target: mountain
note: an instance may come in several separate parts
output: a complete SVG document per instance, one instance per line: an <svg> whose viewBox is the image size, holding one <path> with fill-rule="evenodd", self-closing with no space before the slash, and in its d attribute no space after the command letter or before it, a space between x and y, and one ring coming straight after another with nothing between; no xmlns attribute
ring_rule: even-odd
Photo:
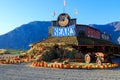
<svg viewBox="0 0 120 80"><path fill-rule="evenodd" d="M0 36L0 48L13 49L29 49L29 46L28 45L37 41L39 41L47 38L48 36L48 28L51 24L51 22L47 21L33 21L35 22L31 22L27 24L25 24L15 29L14 30L9 32L5 34Z"/></svg>
<svg viewBox="0 0 120 80"><path fill-rule="evenodd" d="M119 43L120 45L120 21L115 21L117 22L114 22L103 25L91 24L91 26L98 29L102 32L104 32L111 35L111 37L112 41L118 44Z"/></svg>
<svg viewBox="0 0 120 80"><path fill-rule="evenodd" d="M0 48L11 49L29 49L29 46L28 45L35 42L43 40L47 38L48 38L48 29L50 25L51 27L51 22L49 21L33 21L35 22L31 22L27 24L25 24L17 28L12 31L9 32L5 34L0 36ZM112 39L113 42L118 43L118 40L120 45L120 22L118 21L115 22L109 23L110 24L101 25L95 24L91 24L91 26L98 29L102 32L104 32L111 35Z"/></svg>

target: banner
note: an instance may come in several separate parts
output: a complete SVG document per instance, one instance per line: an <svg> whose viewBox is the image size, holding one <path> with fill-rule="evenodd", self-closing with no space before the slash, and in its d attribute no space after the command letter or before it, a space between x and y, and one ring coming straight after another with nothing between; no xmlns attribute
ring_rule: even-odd
<svg viewBox="0 0 120 80"><path fill-rule="evenodd" d="M76 15L78 15L78 10L76 9L74 10Z"/></svg>
<svg viewBox="0 0 120 80"><path fill-rule="evenodd" d="M64 0L64 4L63 2L64 6L66 6L66 0Z"/></svg>

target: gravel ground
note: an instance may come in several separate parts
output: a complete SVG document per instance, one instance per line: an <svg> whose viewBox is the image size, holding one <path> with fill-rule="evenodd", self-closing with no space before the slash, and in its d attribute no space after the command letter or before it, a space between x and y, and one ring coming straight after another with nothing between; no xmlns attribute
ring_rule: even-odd
<svg viewBox="0 0 120 80"><path fill-rule="evenodd" d="M120 80L120 66L118 68L110 69L88 69L90 70L84 69L58 69L42 68L31 67L27 66L31 63L27 64L29 63L24 63L20 64L6 65L0 65L0 80ZM120 60L120 59L116 59L113 61L119 62L120 65Z"/></svg>

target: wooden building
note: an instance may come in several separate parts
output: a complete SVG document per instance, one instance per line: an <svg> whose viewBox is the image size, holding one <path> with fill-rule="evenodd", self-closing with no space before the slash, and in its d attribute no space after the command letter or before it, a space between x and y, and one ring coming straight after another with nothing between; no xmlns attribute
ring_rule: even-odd
<svg viewBox="0 0 120 80"><path fill-rule="evenodd" d="M114 53L119 53L120 51L120 45L116 44L111 41L111 36L107 34L102 32L99 30L88 25L78 24L76 24L76 19L71 19L69 15L65 13L63 13L59 15L57 20L56 21L52 21L52 24L50 28L49 29L49 38L45 40L32 44L32 46L38 45L39 43L39 45L43 44L47 46L52 46L56 44L63 45L68 45L73 47L83 52L83 53L92 52L97 52Z"/></svg>

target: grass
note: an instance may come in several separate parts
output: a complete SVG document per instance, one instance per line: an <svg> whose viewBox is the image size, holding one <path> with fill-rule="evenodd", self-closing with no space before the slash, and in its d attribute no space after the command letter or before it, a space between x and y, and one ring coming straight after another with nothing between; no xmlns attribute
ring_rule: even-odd
<svg viewBox="0 0 120 80"><path fill-rule="evenodd" d="M25 50L17 50L9 49L6 51L10 52L11 55L20 55L22 53L27 51Z"/></svg>

